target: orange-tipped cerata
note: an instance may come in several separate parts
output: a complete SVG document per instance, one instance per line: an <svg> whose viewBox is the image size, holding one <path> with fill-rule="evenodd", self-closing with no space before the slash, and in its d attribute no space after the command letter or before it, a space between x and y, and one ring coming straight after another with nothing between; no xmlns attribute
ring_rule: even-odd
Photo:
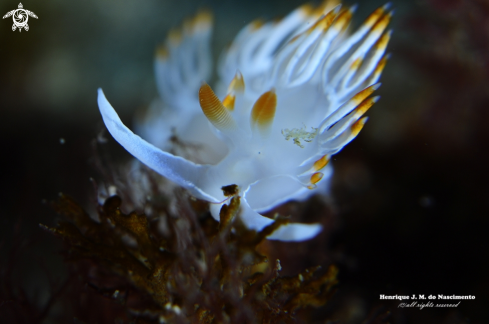
<svg viewBox="0 0 489 324"><path fill-rule="evenodd" d="M320 172L317 172L313 174L310 179L311 184L315 184L317 183L323 178L324 174Z"/></svg>
<svg viewBox="0 0 489 324"><path fill-rule="evenodd" d="M370 28L385 14L387 7L385 4L384 6L377 9L369 16L363 24L364 27Z"/></svg>
<svg viewBox="0 0 489 324"><path fill-rule="evenodd" d="M363 102L365 98L366 98L370 95L376 90L380 87L380 84L375 84L373 85L368 87L358 93L354 96L353 96L351 100L357 105Z"/></svg>
<svg viewBox="0 0 489 324"><path fill-rule="evenodd" d="M350 9L346 10L343 10L334 21L333 27L341 31L345 29L349 24L352 18L353 14L352 10Z"/></svg>
<svg viewBox="0 0 489 324"><path fill-rule="evenodd" d="M360 131L361 131L368 118L369 117L363 117L355 122L351 127L352 137L356 137Z"/></svg>
<svg viewBox="0 0 489 324"><path fill-rule="evenodd" d="M392 17L392 13L391 13L384 15L381 19L377 21L375 25L372 27L372 31L380 34L385 30L390 21Z"/></svg>
<svg viewBox="0 0 489 324"><path fill-rule="evenodd" d="M324 155L323 157L316 161L313 165L313 169L316 171L318 171L325 167L328 163L329 162L329 158L328 155Z"/></svg>
<svg viewBox="0 0 489 324"><path fill-rule="evenodd" d="M362 116L378 101L379 97L378 96L376 97L369 98L365 100L359 105L354 109L355 113L358 117Z"/></svg>

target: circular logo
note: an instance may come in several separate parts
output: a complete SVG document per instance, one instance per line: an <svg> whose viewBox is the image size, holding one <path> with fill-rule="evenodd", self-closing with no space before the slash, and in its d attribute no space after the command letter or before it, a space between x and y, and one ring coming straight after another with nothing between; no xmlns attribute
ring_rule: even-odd
<svg viewBox="0 0 489 324"><path fill-rule="evenodd" d="M25 10L21 9L17 9L13 16L14 23L19 27L22 27L26 25L28 20L28 16Z"/></svg>
<svg viewBox="0 0 489 324"><path fill-rule="evenodd" d="M27 10L23 9L23 5L19 2L18 9L12 10L8 12L3 17L3 19L7 18L12 16L13 20L12 31L19 30L19 33L24 28L27 32L29 29L29 27L27 23L28 21L29 16L38 19L37 14L36 16L34 12Z"/></svg>

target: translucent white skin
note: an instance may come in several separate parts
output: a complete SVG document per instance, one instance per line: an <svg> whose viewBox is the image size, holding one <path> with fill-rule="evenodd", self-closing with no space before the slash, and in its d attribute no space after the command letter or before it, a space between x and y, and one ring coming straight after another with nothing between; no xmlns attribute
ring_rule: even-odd
<svg viewBox="0 0 489 324"><path fill-rule="evenodd" d="M163 46L165 53L164 57L161 53L156 55L154 66L157 88L161 98L156 99L152 102L144 116L138 116L135 121L135 131L144 139L163 150L172 152L177 155L187 149L178 147L171 140L172 136L176 136L182 143L187 143L199 148L198 153L190 157L195 161L214 164L223 158L227 152L225 147L213 144L220 141L213 133L208 125L208 121L200 110L198 98L198 91L203 80L208 80L212 74L212 61L210 47L210 42L212 31L212 22L211 17L206 17L207 13L202 13L195 17L193 23L187 23L182 31L174 31L173 37L169 37Z"/></svg>
<svg viewBox="0 0 489 324"><path fill-rule="evenodd" d="M122 122L113 108L107 100L101 89L98 89L98 103L105 125L114 138L130 153L150 168L185 188L195 197L210 202L212 215L218 220L219 211L225 199L220 188L224 185L236 184L239 182L219 182L231 173L227 170L223 170L220 164L214 166L210 165L199 165L161 150L147 142L127 128ZM299 241L306 240L315 236L320 232L321 226L317 224L290 224L280 228L267 238L285 241ZM244 194L241 204L240 217L247 227L259 231L274 221L259 214L250 207ZM241 179L240 173L234 175ZM249 185L244 192L249 189Z"/></svg>
<svg viewBox="0 0 489 324"><path fill-rule="evenodd" d="M250 229L259 230L272 223L272 219L262 216L259 212L267 211L290 199L302 197L319 182L330 178L332 171L330 166L323 163L318 167L318 161L326 159L340 150L356 136L366 120L362 115L378 98L367 98L378 86L377 81L385 61L384 54L389 35L384 31L390 17L385 6L376 11L357 32L349 36L345 32L346 17L352 13L353 9L341 11L338 6L328 15L318 18L324 22L330 17L332 22L310 27L311 15L303 8L298 9L275 25L268 24L261 27L245 27L222 59L220 69L221 79L229 81L230 70L239 71L235 79L242 75L245 87L230 86L228 94L234 96L234 109L223 112L230 116L227 123L223 124L209 116L209 126L219 141L212 141L212 145L223 147L226 154L215 164L197 164L162 150L145 141L123 125L115 111L99 88L98 104L106 126L113 137L135 157L152 169L185 188L196 198L210 201L212 216L219 221L219 212L225 200L221 187L234 184L238 185L241 202L240 218ZM316 236L321 230L320 224L305 224L291 223L280 228L267 238L285 241L303 241ZM262 123L259 117L251 117L251 112L258 98L268 91L274 91L277 99L272 121ZM283 137L289 128L314 133L307 142L299 136L300 146ZM181 115L182 121L194 115L188 106ZM202 110L206 111L205 103L201 102ZM185 64L177 60L174 64ZM174 104L178 99L170 99Z"/></svg>

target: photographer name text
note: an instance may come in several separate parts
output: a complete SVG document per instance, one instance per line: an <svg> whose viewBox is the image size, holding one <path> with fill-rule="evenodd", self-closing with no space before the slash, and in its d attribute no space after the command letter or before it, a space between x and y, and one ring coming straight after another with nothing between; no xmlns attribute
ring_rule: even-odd
<svg viewBox="0 0 489 324"><path fill-rule="evenodd" d="M476 297L472 295L445 295L441 294L435 295L426 295L422 294L407 296L409 295L387 295L381 294L380 297L381 300L390 300L411 301L409 302L401 302L398 306L398 308L419 308L419 309L436 307L439 308L449 308L458 307L462 300L474 300Z"/></svg>

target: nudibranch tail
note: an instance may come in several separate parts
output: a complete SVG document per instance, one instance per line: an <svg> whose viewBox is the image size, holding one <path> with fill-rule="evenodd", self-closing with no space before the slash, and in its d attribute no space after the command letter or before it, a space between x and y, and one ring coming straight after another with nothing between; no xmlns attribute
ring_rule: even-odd
<svg viewBox="0 0 489 324"><path fill-rule="evenodd" d="M267 239L285 241L293 242L296 241L301 241L313 238L321 231L322 227L320 224L289 223L280 227L267 237ZM273 223L273 219L265 217L259 214L250 207L246 199L241 200L240 218L247 227L259 231Z"/></svg>

